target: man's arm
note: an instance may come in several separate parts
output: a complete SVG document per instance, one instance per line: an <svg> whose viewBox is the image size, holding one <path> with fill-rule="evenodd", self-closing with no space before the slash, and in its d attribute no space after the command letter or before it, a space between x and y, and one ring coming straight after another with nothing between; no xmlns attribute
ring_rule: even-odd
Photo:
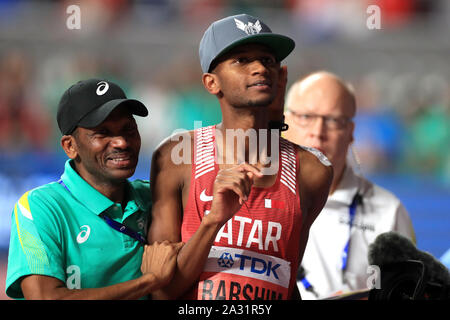
<svg viewBox="0 0 450 320"><path fill-rule="evenodd" d="M98 299L102 300L123 299L139 299L164 286L168 283L173 276L176 262L176 255L183 245L182 243L172 244L168 242L156 243L150 246L145 247L141 269L143 275L136 279L113 285L101 288L77 289L68 289L62 281L54 277L41 275L32 275L24 277L21 282L21 286L25 299L51 300L68 299L85 300Z"/></svg>
<svg viewBox="0 0 450 320"><path fill-rule="evenodd" d="M219 171L214 186L212 207L209 214L204 217L198 229L181 250L177 258L177 270L170 284L166 287L152 294L154 299L174 299L182 295L196 283L202 271L212 245L218 232L224 223L237 212L250 192L253 175L261 175L260 171L247 163L230 169ZM175 143L167 141L158 148L152 161L152 172L151 177L153 202L152 213L152 222L149 234L149 242L166 240L179 241L181 237L181 225L183 206L183 185L187 179L186 175L191 175L191 167L173 163L171 156ZM185 192L189 191L189 187L184 187Z"/></svg>
<svg viewBox="0 0 450 320"><path fill-rule="evenodd" d="M185 139L192 139L189 133L182 134L184 135L165 140L155 151L152 160L150 177L152 197L152 220L148 237L149 242L169 240L173 242L181 240L181 231L183 208L183 186L190 183L191 165L182 163L176 164L172 152L178 144L186 141L179 142L178 138ZM177 262L177 271L171 285L152 294L153 299L173 299L186 292L198 277L209 252L215 234L220 227L209 224L205 221L187 244ZM183 154L176 154L181 157L187 156ZM189 193L189 184L185 188Z"/></svg>
<svg viewBox="0 0 450 320"><path fill-rule="evenodd" d="M81 289L68 289L61 280L49 276L37 275L26 276L21 282L21 286L25 299L48 300L55 300L66 299L70 300L93 299L107 300L118 299L138 299L148 294L152 291L158 289L158 284L152 274L148 274L139 278L103 288Z"/></svg>
<svg viewBox="0 0 450 320"><path fill-rule="evenodd" d="M150 178L150 188L152 197L152 216L151 223L148 235L148 241L150 244L156 241L161 241L168 240L172 242L176 242L181 241L181 228L183 207L182 200L182 191L185 180L185 171L191 172L188 165L184 164L180 164L176 165L172 159L172 150L175 146L175 142L169 138L159 146L154 152L152 158ZM189 134L185 133L182 139L190 139Z"/></svg>
<svg viewBox="0 0 450 320"><path fill-rule="evenodd" d="M333 170L332 166L319 160L317 156L302 148L299 148L300 165L298 175L302 211L305 216L302 227L300 242L300 263L303 256L304 250L305 250L309 234L309 229L323 208L327 200L333 177Z"/></svg>
<svg viewBox="0 0 450 320"><path fill-rule="evenodd" d="M395 222L394 231L395 231L403 235L409 239L415 244L416 244L416 240L415 233L411 219L406 209L400 201L395 211Z"/></svg>

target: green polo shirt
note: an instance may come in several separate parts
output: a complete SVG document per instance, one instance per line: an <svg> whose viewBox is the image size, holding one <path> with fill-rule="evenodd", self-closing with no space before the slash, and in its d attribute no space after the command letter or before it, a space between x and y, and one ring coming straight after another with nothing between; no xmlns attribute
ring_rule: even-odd
<svg viewBox="0 0 450 320"><path fill-rule="evenodd" d="M69 289L99 288L131 280L139 277L143 251L143 245L133 238L112 228L101 216L106 215L115 220L146 236L151 205L149 182L141 180L128 182L127 193L128 202L125 208L105 197L82 179L72 167L72 159L65 162L65 170L61 178L64 183L53 182L27 192L18 200L13 209L6 284L6 294L12 298L23 298L20 282L22 277L35 274L54 277L64 282Z"/></svg>

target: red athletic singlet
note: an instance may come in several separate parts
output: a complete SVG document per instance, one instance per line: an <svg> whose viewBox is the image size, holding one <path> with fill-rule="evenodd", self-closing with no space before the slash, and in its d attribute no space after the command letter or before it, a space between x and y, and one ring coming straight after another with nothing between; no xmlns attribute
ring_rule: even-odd
<svg viewBox="0 0 450 320"><path fill-rule="evenodd" d="M246 203L220 230L211 249L199 282L185 298L202 300L223 299L265 300L290 298L293 288L296 284L296 276L299 260L299 244L302 216L296 178L298 163L294 145L280 137L280 164L276 181L273 186L266 188L252 187ZM194 139L195 143L189 196L182 223L182 241L187 242L198 228L204 215L208 214L212 203L213 184L219 169L216 159L214 138L215 134L215 127L211 126L195 130Z"/></svg>

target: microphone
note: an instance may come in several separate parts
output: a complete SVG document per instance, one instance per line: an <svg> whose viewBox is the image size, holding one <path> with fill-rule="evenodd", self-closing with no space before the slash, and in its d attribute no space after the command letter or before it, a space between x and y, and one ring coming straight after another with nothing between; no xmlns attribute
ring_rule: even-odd
<svg viewBox="0 0 450 320"><path fill-rule="evenodd" d="M429 253L419 250L416 247L409 239L396 232L391 231L379 235L369 247L368 256L368 261L370 265L377 265L381 271L381 291L376 289L371 289L372 299L385 299L446 299L450 298L450 271L440 262Z"/></svg>
<svg viewBox="0 0 450 320"><path fill-rule="evenodd" d="M281 131L281 132L286 131L287 131L289 127L288 124L287 124L282 121L275 121L271 120L270 122L269 120L269 129L277 129Z"/></svg>

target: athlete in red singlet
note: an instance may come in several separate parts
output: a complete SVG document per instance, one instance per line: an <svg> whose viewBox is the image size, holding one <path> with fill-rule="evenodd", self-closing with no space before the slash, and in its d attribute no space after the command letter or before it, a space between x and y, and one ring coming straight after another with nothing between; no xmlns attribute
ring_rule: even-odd
<svg viewBox="0 0 450 320"><path fill-rule="evenodd" d="M291 267L297 270L301 224L300 196L296 191L296 174L297 162L294 145L286 140L280 139L280 167L274 184L266 188L253 187L246 202L233 217L224 224L215 238L214 245L208 257L204 271L200 277L201 283L194 290L195 297L199 299L231 299L235 298L246 299L286 299L295 283L296 272L291 272ZM215 134L215 126L195 130L194 137L196 144L194 149L189 198L184 213L182 227L182 241L187 242L197 230L204 216L209 213L211 207L214 182L219 169L216 159L216 150L214 146Z"/></svg>
<svg viewBox="0 0 450 320"><path fill-rule="evenodd" d="M295 276L307 241L309 228L325 203L332 178L332 168L327 160L281 138L267 132L270 120L281 120L287 75L287 67L280 67L280 61L293 50L293 40L273 33L261 20L247 15L239 15L215 21L206 32L200 45L200 59L204 73L203 83L208 92L217 96L222 110L222 122L218 125L199 129L169 138L158 147L153 156L151 177L153 206L149 242L168 240L175 242L181 240L186 243L178 255L176 273L171 283L152 297L156 299L190 298L195 299L291 299L296 297ZM248 133L255 132L253 140L247 137L239 150L239 134L229 137L226 133L239 131ZM244 155L244 163L238 154ZM271 161L266 163L268 153Z"/></svg>

